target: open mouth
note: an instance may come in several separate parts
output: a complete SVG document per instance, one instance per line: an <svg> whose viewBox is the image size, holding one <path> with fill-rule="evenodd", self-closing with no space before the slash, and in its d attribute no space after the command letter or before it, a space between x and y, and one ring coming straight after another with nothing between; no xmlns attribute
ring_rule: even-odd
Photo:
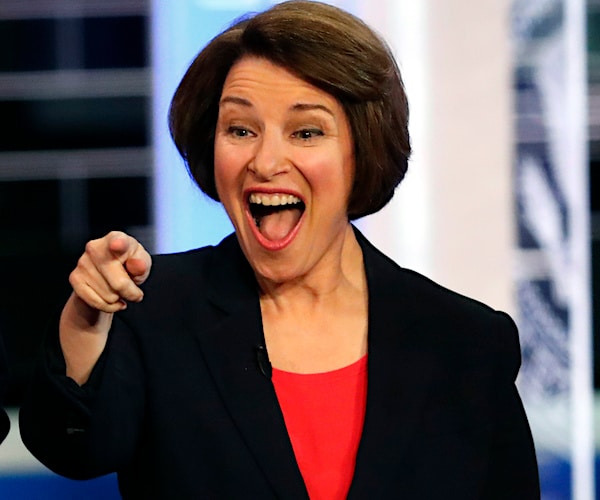
<svg viewBox="0 0 600 500"><path fill-rule="evenodd" d="M249 195L248 203L249 209L256 226L263 237L270 241L279 241L285 239L293 230L300 220L305 209L305 205L299 197L289 194L278 193L274 194L258 193L253 193Z"/></svg>

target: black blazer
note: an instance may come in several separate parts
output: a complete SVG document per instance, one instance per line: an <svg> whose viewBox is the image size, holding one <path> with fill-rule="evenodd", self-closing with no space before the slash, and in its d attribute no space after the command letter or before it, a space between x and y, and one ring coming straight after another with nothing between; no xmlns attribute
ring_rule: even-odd
<svg viewBox="0 0 600 500"><path fill-rule="evenodd" d="M89 478L117 470L122 494L124 498L152 498L303 499L307 496L268 371L256 353L264 343L256 280L233 235L218 245L181 254L156 257L145 290L145 300L116 315L107 347L87 384L80 388L66 376L56 333L50 336L29 397L19 413L23 441L33 454L55 472L73 478ZM509 316L454 293L413 272L400 268L356 232L363 251L369 291L368 390L364 428L358 451L355 472L348 499L538 499L539 493L536 459L529 427L514 382L520 361L517 332Z"/></svg>

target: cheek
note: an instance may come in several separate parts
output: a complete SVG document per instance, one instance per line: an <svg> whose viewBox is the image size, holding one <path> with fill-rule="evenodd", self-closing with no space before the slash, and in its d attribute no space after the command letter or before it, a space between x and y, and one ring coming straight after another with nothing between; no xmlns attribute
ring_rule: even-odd
<svg viewBox="0 0 600 500"><path fill-rule="evenodd" d="M223 149L216 144L215 146L214 163L214 170L215 184L220 198L223 199L223 196L227 196L229 188L231 190L231 182L232 170Z"/></svg>
<svg viewBox="0 0 600 500"><path fill-rule="evenodd" d="M244 170L240 165L239 161L236 161L238 155L227 154L227 150L223 151L215 148L214 172L215 184L218 195L221 202L230 216L239 210L238 201L240 199L243 186L243 174Z"/></svg>
<svg viewBox="0 0 600 500"><path fill-rule="evenodd" d="M306 171L306 176L312 184L314 190L323 193L327 194L329 198L348 198L353 185L354 177L354 163L352 157L342 157L338 155L333 155L323 160L312 164L310 169Z"/></svg>
<svg viewBox="0 0 600 500"><path fill-rule="evenodd" d="M215 184L218 196L221 203L230 215L232 202L234 195L235 190L230 179L227 178L226 171L218 168L215 162Z"/></svg>
<svg viewBox="0 0 600 500"><path fill-rule="evenodd" d="M353 155L349 160L349 165L345 173L347 181L346 183L347 201L349 202L352 195L352 191L354 186L354 182L356 174L356 167Z"/></svg>

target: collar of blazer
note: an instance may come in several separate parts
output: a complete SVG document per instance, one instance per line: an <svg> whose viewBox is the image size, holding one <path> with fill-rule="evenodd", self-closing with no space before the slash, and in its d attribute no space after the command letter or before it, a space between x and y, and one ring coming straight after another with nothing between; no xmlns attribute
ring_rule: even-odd
<svg viewBox="0 0 600 500"><path fill-rule="evenodd" d="M359 231L355 229L363 253L369 291L368 383L365 422L359 447L355 472L349 497L366 498L374 489L372 473L376 470L380 488L384 491L388 480L390 485L397 480L399 456L411 436L411 432L418 419L431 372L431 353L418 347L416 327L426 319L423 308L413 299L410 287L405 281L404 271L373 247ZM308 498L294 455L283 418L271 380L261 372L257 358L257 347L265 346L256 280L233 234L224 240L213 254L209 270L209 299L219 311L219 320L208 329L200 328L199 340L207 364L229 410L248 446L252 451L277 495L283 498ZM206 325L206 319L198 318L200 324Z"/></svg>

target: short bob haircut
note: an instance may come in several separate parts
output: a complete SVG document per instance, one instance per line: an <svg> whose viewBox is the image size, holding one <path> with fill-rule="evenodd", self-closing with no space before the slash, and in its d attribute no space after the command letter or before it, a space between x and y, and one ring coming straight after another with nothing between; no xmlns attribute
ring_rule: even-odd
<svg viewBox="0 0 600 500"><path fill-rule="evenodd" d="M410 150L408 127L408 105L399 70L387 44L363 22L349 13L324 3L302 0L292 0L277 4L268 10L239 20L213 39L195 58L180 83L171 103L169 122L172 137L193 179L208 196L219 201L214 175L214 140L222 87L230 69L240 59L247 56L264 58L333 96L340 102L349 120L354 145L355 173L347 210L348 218L355 219L376 212L388 203L406 172Z"/></svg>

